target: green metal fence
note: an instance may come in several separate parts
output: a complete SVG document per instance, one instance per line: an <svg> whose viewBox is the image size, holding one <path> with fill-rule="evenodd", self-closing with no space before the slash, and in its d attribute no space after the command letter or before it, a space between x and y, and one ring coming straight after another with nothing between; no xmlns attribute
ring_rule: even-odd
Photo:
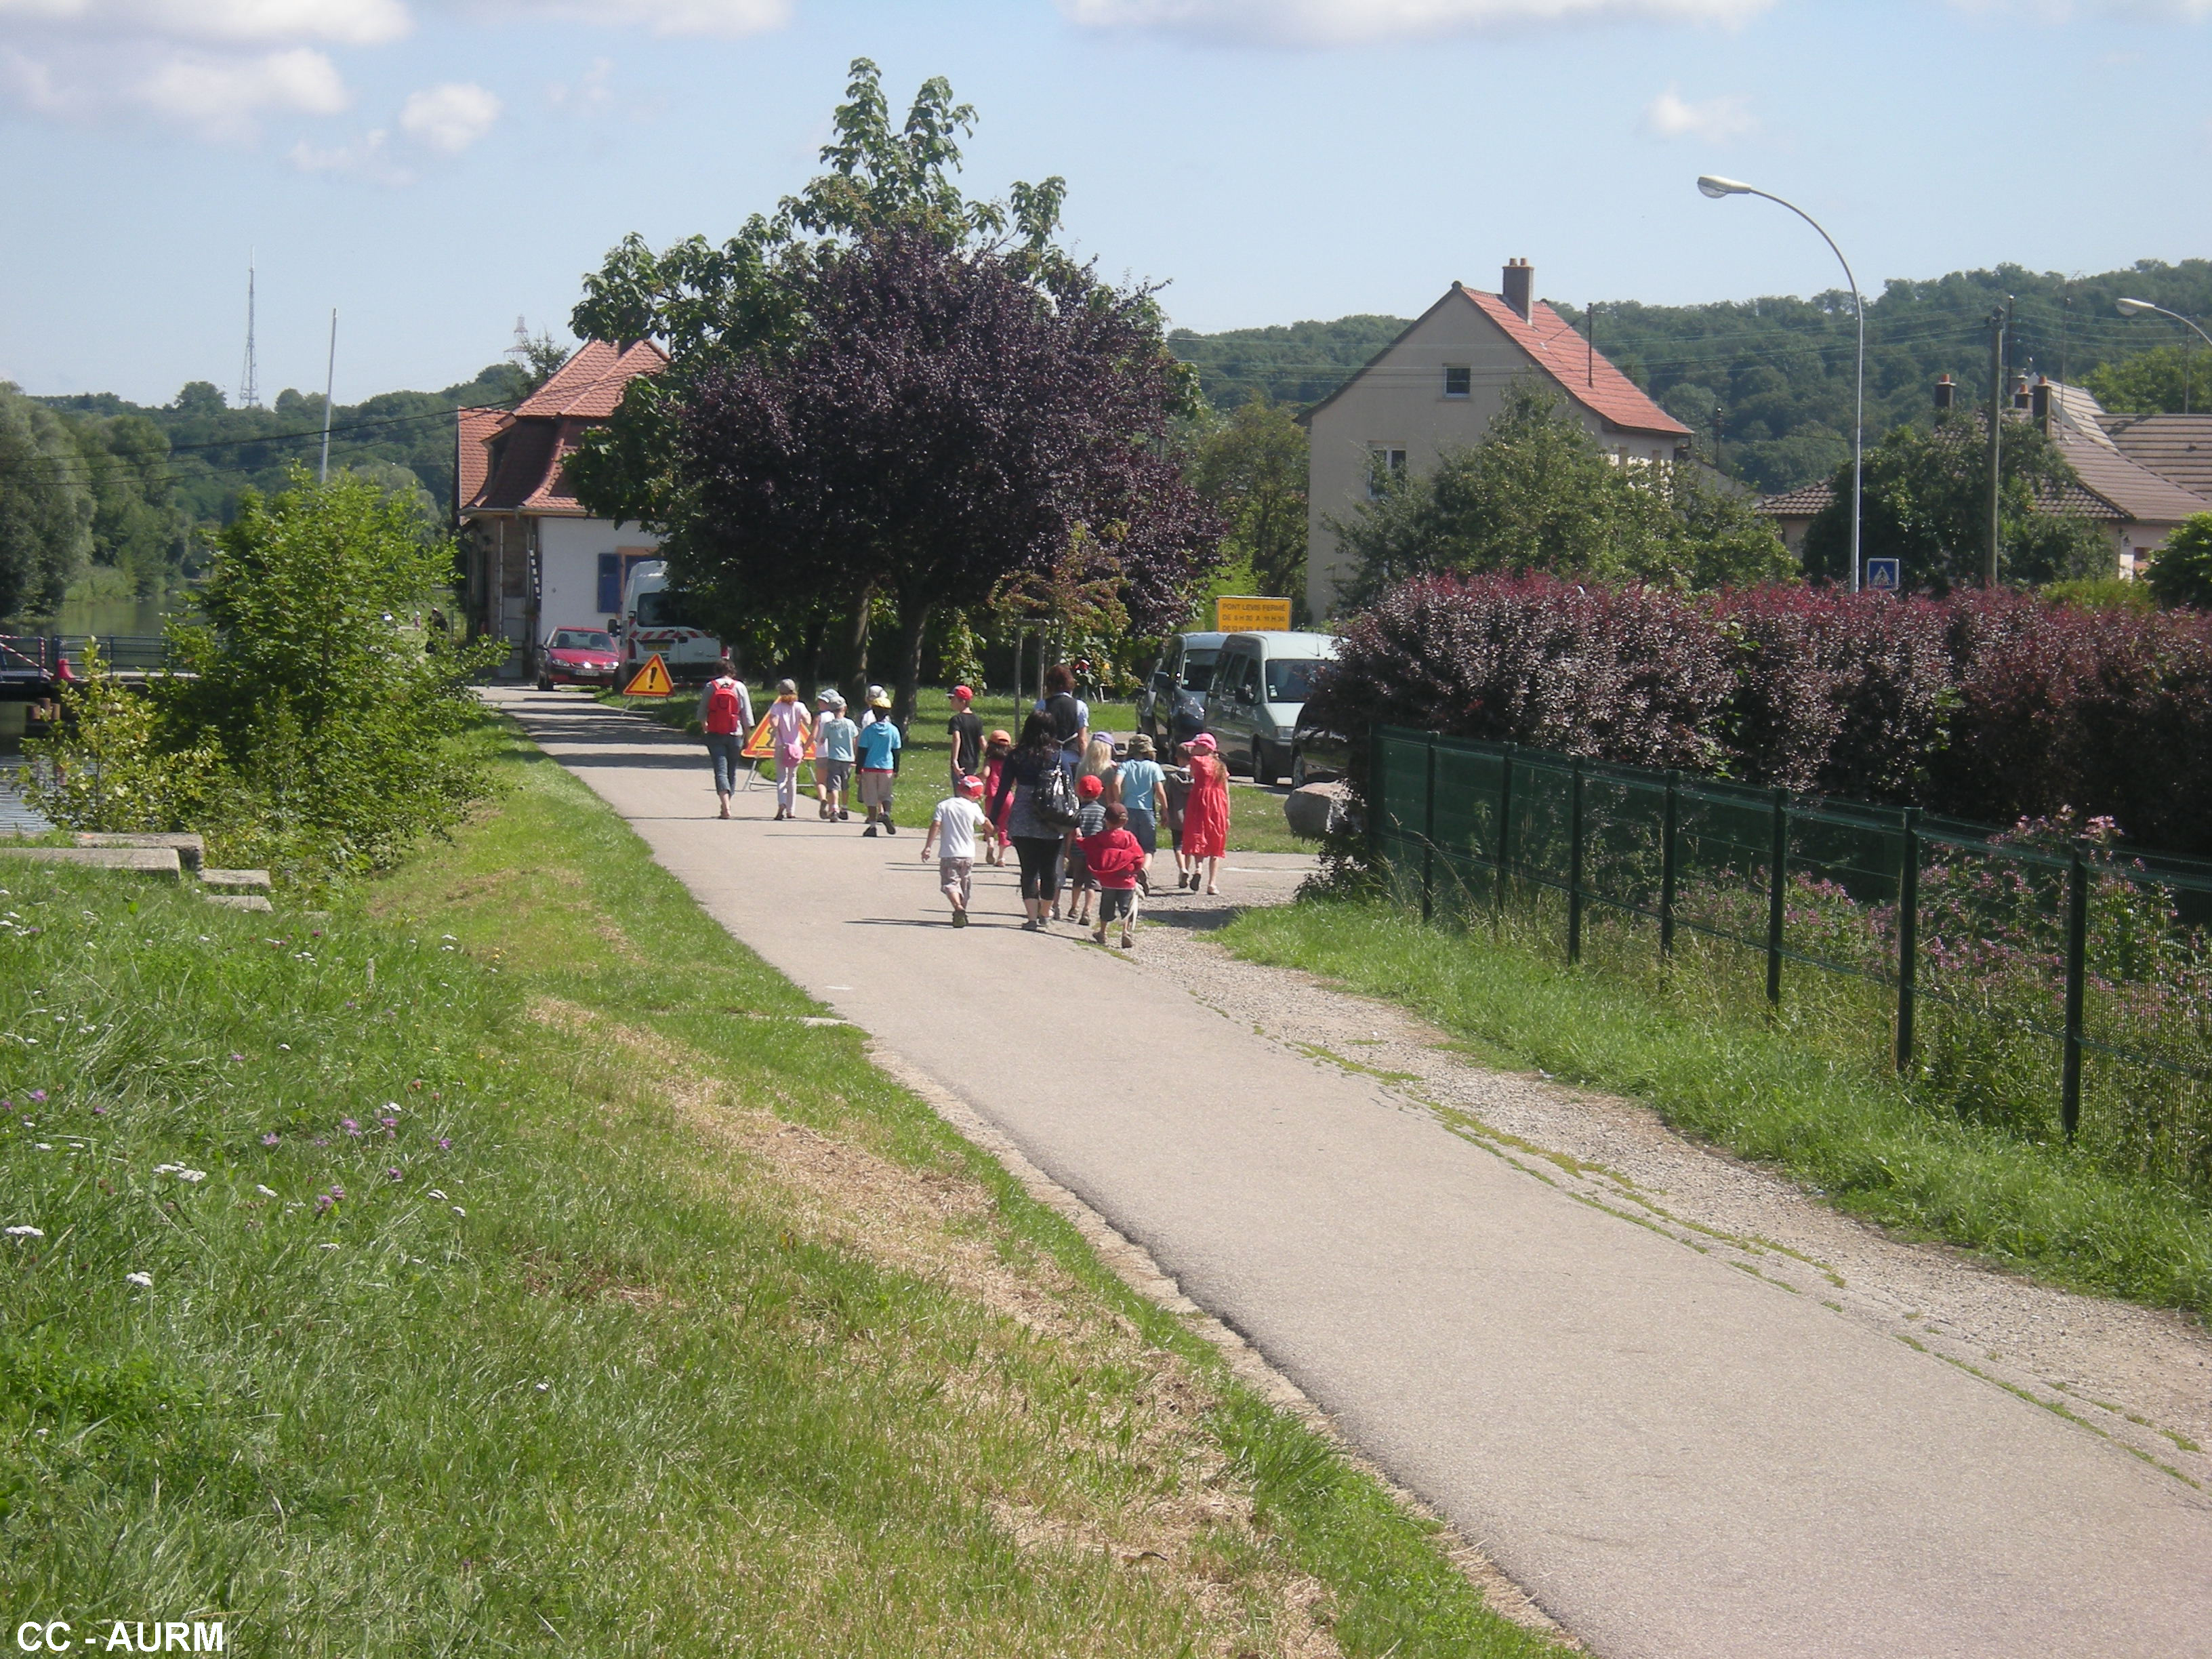
<svg viewBox="0 0 2212 1659"><path fill-rule="evenodd" d="M1402 900L1429 919L1554 927L1567 960L1582 961L1601 932L1609 949L1636 935L1664 964L1694 945L1701 963L1761 970L1765 999L1778 1008L1802 971L1860 987L1842 1002L1872 1021L1895 1065L1969 1115L2038 1133L2091 1133L2100 1149L2129 1166L2199 1184L2212 1178L2212 865L2114 851L2094 838L2028 840L1910 810L1791 796L1784 792L1397 728L1382 728L1370 748L1370 850Z"/></svg>

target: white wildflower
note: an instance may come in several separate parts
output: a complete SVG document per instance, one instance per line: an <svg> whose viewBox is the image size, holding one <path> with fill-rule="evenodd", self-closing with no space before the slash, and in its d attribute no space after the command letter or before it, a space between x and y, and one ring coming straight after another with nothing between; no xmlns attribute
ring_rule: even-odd
<svg viewBox="0 0 2212 1659"><path fill-rule="evenodd" d="M336 1243L324 1243L319 1245L319 1249L326 1251L337 1249L338 1246Z"/></svg>
<svg viewBox="0 0 2212 1659"><path fill-rule="evenodd" d="M449 1195L441 1189L433 1188L428 1192L430 1197L441 1200L447 1200Z"/></svg>
<svg viewBox="0 0 2212 1659"><path fill-rule="evenodd" d="M41 1238L45 1236L41 1229L32 1225L24 1224L10 1226L5 1229L7 1236L18 1237Z"/></svg>
<svg viewBox="0 0 2212 1659"><path fill-rule="evenodd" d="M206 1176L206 1171L183 1168L179 1168L175 1172L179 1179L189 1182L196 1183L204 1180Z"/></svg>
<svg viewBox="0 0 2212 1659"><path fill-rule="evenodd" d="M126 1282L144 1288L151 1288L153 1282L150 1274L141 1272L126 1274Z"/></svg>
<svg viewBox="0 0 2212 1659"><path fill-rule="evenodd" d="M276 1190L265 1185L256 1183L255 1191L268 1198L276 1198L279 1196Z"/></svg>
<svg viewBox="0 0 2212 1659"><path fill-rule="evenodd" d="M54 1150L50 1143L34 1143L36 1150L47 1151Z"/></svg>

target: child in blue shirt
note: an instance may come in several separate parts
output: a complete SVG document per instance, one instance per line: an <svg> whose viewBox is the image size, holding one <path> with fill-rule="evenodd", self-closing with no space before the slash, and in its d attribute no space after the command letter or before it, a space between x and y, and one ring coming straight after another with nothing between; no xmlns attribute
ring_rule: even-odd
<svg viewBox="0 0 2212 1659"><path fill-rule="evenodd" d="M875 718L858 732L857 746L860 768L860 798L867 815L863 836L875 836L879 822L885 835L896 836L896 830L890 819L896 755L903 744L901 733L890 717L890 699L880 695L871 702Z"/></svg>
<svg viewBox="0 0 2212 1659"><path fill-rule="evenodd" d="M817 769L821 817L844 821L850 817L845 803L856 751L857 732L853 722L845 717L845 699L834 690L824 690L820 699L822 711L816 726Z"/></svg>

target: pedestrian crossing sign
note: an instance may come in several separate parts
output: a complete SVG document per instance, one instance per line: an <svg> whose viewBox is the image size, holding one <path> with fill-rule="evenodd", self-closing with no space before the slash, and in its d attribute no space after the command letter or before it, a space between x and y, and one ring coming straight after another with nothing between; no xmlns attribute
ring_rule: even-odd
<svg viewBox="0 0 2212 1659"><path fill-rule="evenodd" d="M1901 569L1899 558L1893 557L1875 557L1866 561L1865 586L1875 591L1894 592L1899 591L1901 585Z"/></svg>
<svg viewBox="0 0 2212 1659"><path fill-rule="evenodd" d="M649 656L623 690L627 696L664 697L672 695L673 686L672 678L660 654L656 653Z"/></svg>

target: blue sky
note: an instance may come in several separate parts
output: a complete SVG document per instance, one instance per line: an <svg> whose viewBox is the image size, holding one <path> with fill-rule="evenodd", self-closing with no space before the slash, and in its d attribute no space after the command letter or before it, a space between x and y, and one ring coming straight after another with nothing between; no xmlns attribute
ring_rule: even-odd
<svg viewBox="0 0 2212 1659"><path fill-rule="evenodd" d="M1840 287L1840 276L1812 233L1770 204L1699 198L1696 173L1726 172L1796 200L1836 234L1865 285L2008 260L2063 271L2212 253L2212 0L0 0L0 123L8 235L0 239L0 374L35 392L106 390L160 403L190 378L238 385L248 247L258 250L261 390L320 389L329 308L339 309L338 398L461 380L508 345L517 314L562 332L580 277L623 234L721 235L809 176L853 56L876 58L899 106L923 76L942 73L981 113L965 178L976 194L1054 172L1068 179L1068 234L1110 274L1163 281L1174 320L1201 330L1424 307L1455 277L1492 289L1506 257L1528 257L1548 297L1680 302Z"/></svg>

